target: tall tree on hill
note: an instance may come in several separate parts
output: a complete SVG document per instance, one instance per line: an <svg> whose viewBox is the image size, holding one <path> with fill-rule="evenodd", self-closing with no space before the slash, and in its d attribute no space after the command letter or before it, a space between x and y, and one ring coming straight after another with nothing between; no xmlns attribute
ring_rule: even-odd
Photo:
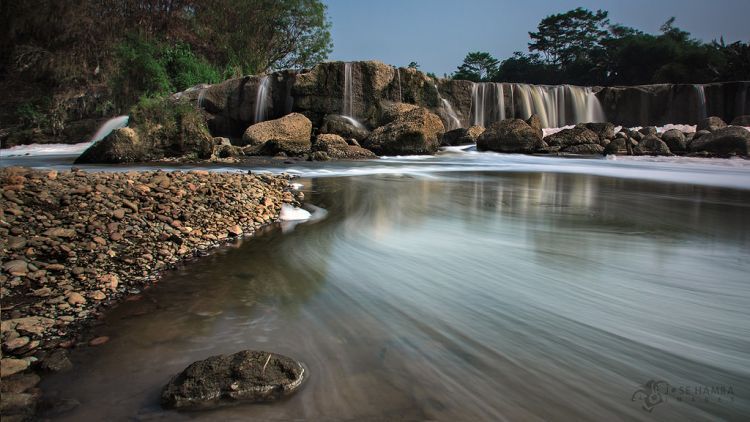
<svg viewBox="0 0 750 422"><path fill-rule="evenodd" d="M495 75L499 61L486 52L470 52L465 56L463 63L452 76L453 79L459 79L468 80L476 82L484 81L488 81Z"/></svg>
<svg viewBox="0 0 750 422"><path fill-rule="evenodd" d="M559 65L565 65L571 63L590 59L592 52L601 48L601 41L608 33L607 27L609 23L607 11L598 10L594 12L579 7L564 13L547 16L539 23L537 32L528 32L532 42L529 43L529 51L538 51L544 56L548 64Z"/></svg>

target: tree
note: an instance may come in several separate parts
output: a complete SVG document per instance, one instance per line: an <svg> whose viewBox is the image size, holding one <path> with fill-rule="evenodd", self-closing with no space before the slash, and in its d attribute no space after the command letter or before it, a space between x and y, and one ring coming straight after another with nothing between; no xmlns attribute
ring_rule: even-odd
<svg viewBox="0 0 750 422"><path fill-rule="evenodd" d="M409 63L407 67L410 68L415 69L419 69L420 65L417 62L413 61Z"/></svg>
<svg viewBox="0 0 750 422"><path fill-rule="evenodd" d="M499 61L486 52L469 52L466 56L462 64L452 76L453 79L459 79L468 80L476 82L484 81L488 81L495 75Z"/></svg>
<svg viewBox="0 0 750 422"><path fill-rule="evenodd" d="M591 51L601 48L601 41L608 33L606 27L609 22L607 18L608 12L600 10L593 12L580 7L564 13L547 16L538 24L538 32L528 32L532 40L529 44L529 50L541 52L549 64L562 65L588 59Z"/></svg>

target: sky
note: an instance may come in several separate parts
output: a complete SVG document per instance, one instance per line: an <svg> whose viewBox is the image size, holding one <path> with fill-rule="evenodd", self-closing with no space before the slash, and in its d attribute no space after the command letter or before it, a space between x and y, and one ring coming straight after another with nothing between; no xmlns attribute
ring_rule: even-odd
<svg viewBox="0 0 750 422"><path fill-rule="evenodd" d="M717 40L723 35L726 42L750 41L750 0L677 0L555 1L529 0L519 1L479 0L322 0L328 7L328 13L332 26L333 51L328 59L348 61L372 59L399 66L407 66L412 60L420 64L420 70L435 73L440 76L453 72L469 51L487 51L500 60L511 56L514 51L527 51L528 32L535 31L540 20L546 16L579 7L608 10L611 23L619 23L650 33L657 33L661 25L671 16L676 16L676 26L691 33L693 37L706 41Z"/></svg>

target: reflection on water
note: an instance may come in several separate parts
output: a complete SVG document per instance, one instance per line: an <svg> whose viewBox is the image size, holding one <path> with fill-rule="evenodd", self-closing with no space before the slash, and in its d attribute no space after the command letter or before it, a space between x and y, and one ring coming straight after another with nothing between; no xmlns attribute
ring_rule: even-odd
<svg viewBox="0 0 750 422"><path fill-rule="evenodd" d="M45 387L83 402L79 408L61 418L69 420L426 419L457 420L581 419L585 420L638 419L706 420L718 418L737 419L750 413L750 286L747 279L750 244L750 195L748 191L550 173L447 174L426 178L379 176L303 180L309 202L329 210L326 219L298 225L285 235L278 230L233 248L229 248L171 274L139 302L127 302L115 309L95 332L113 339L95 350L81 349L73 354L76 370L50 378ZM158 392L170 377L194 360L249 348L280 352L302 360L311 370L311 378L301 392L280 403L240 406L202 413L163 412L158 408ZM732 386L734 395L698 397L697 401L670 399L646 413L632 396L640 386L652 378L678 386Z"/></svg>

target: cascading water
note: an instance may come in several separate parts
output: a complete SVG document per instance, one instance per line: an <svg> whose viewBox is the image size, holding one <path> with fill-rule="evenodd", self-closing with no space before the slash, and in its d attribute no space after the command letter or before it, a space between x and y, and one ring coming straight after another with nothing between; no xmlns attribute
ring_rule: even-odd
<svg viewBox="0 0 750 422"><path fill-rule="evenodd" d="M559 127L572 124L605 121L604 112L598 99L591 88L568 85L550 86L519 84L511 84L511 99L513 106L514 114L524 119L533 114L539 115L543 127Z"/></svg>
<svg viewBox="0 0 750 422"><path fill-rule="evenodd" d="M205 93L207 89L208 88L202 88L199 93L197 101L197 107L198 109L202 109L204 108L203 103L204 105Z"/></svg>
<svg viewBox="0 0 750 422"><path fill-rule="evenodd" d="M111 119L105 122L96 132L88 142L97 142L101 140L107 136L113 131L120 128L126 127L128 123L129 116L123 115Z"/></svg>
<svg viewBox="0 0 750 422"><path fill-rule="evenodd" d="M397 80L398 82L398 102L402 102L403 97L402 94L402 89L401 82L400 71L398 67L395 67Z"/></svg>
<svg viewBox="0 0 750 422"><path fill-rule="evenodd" d="M704 86L699 84L692 85L696 92L697 102L698 108L698 112L697 121L708 117L706 99Z"/></svg>
<svg viewBox="0 0 750 422"><path fill-rule="evenodd" d="M505 110L504 91L502 83L474 83L472 86L472 96L471 113L472 119L471 124L485 127L493 122L505 119Z"/></svg>
<svg viewBox="0 0 750 422"><path fill-rule="evenodd" d="M256 97L254 122L256 123L264 121L267 119L270 91L270 78L266 75L261 77L258 85Z"/></svg>
<svg viewBox="0 0 750 422"><path fill-rule="evenodd" d="M448 130L456 129L461 127L460 121L452 106L449 101L443 98L440 94L438 86L435 84L434 86L436 90L439 99L445 112L449 118Z"/></svg>
<svg viewBox="0 0 750 422"><path fill-rule="evenodd" d="M345 63L344 80L344 87L343 104L342 115L354 118L353 117L353 98L352 65L349 61Z"/></svg>

